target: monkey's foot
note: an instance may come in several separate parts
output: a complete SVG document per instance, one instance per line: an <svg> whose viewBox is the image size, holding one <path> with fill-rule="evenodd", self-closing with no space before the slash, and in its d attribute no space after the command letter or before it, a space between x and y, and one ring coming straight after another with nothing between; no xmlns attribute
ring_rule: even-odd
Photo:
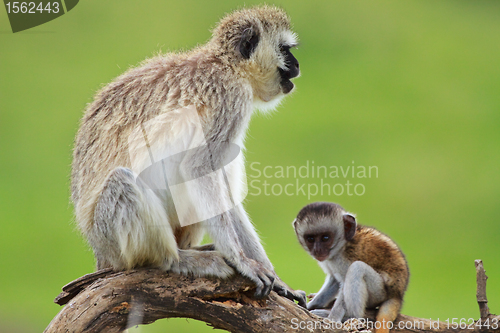
<svg viewBox="0 0 500 333"><path fill-rule="evenodd" d="M329 317L330 313L330 310L324 309L313 309L315 310L311 310L310 312L320 317L326 318Z"/></svg>
<svg viewBox="0 0 500 333"><path fill-rule="evenodd" d="M343 329L351 333L359 332L368 333L366 332L371 332L368 328L366 324L366 320L362 321L361 321L356 318L352 318L347 320L343 323Z"/></svg>
<svg viewBox="0 0 500 333"><path fill-rule="evenodd" d="M307 294L307 299L310 301L318 294L316 293L312 293L308 295Z"/></svg>

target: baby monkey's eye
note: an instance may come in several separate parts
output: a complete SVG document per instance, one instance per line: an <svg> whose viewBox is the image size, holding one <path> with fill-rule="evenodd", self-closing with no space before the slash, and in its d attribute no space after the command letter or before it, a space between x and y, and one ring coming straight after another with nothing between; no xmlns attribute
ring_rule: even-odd
<svg viewBox="0 0 500 333"><path fill-rule="evenodd" d="M309 236L307 237L306 238L306 242L310 243L314 243L315 239L313 236Z"/></svg>
<svg viewBox="0 0 500 333"><path fill-rule="evenodd" d="M330 240L330 236L326 235L323 235L321 239L322 242L328 242Z"/></svg>

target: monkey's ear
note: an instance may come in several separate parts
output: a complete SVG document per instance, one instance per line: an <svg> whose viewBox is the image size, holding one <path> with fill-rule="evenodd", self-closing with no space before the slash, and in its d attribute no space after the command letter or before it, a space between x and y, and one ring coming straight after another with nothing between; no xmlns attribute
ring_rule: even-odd
<svg viewBox="0 0 500 333"><path fill-rule="evenodd" d="M242 34L239 45L239 50L241 54L245 59L249 59L252 54L255 50L259 42L259 36L257 32L252 27L248 27L250 28L245 29Z"/></svg>
<svg viewBox="0 0 500 333"><path fill-rule="evenodd" d="M298 235L298 223L297 219L294 219L294 221L292 223L295 233Z"/></svg>
<svg viewBox="0 0 500 333"><path fill-rule="evenodd" d="M344 234L346 241L348 241L352 240L355 234L357 225L356 220L354 216L348 213L343 214L344 230Z"/></svg>

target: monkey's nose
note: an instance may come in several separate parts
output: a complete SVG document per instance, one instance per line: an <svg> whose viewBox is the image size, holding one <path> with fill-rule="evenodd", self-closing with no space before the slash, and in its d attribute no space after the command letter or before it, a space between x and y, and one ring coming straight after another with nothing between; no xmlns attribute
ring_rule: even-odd
<svg viewBox="0 0 500 333"><path fill-rule="evenodd" d="M289 66L289 72L290 78L292 78L296 77L300 74L299 63L297 59L295 58L293 58Z"/></svg>

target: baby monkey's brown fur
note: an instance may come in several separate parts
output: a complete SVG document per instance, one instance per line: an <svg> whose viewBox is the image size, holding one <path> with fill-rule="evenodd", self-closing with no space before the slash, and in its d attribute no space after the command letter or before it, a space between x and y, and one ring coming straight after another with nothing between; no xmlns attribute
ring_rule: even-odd
<svg viewBox="0 0 500 333"><path fill-rule="evenodd" d="M395 242L386 235L371 227L361 225L357 225L356 233L353 239L346 244L345 254L347 259L353 262L357 260L365 262L381 274L385 275L388 297L392 296L397 297L402 299L408 283L409 275L409 271L405 257Z"/></svg>
<svg viewBox="0 0 500 333"><path fill-rule="evenodd" d="M376 319L376 332L381 333L389 332L390 322L394 321L400 310L409 279L409 271L405 256L394 241L384 234L371 227L357 225L354 215L347 212L338 204L318 202L305 206L299 213L293 224L299 241L306 251L310 253L318 262L327 275L326 281L320 291L307 306L312 312L335 321L364 317L366 308L379 308ZM324 309L330 306L336 300L331 311Z"/></svg>

